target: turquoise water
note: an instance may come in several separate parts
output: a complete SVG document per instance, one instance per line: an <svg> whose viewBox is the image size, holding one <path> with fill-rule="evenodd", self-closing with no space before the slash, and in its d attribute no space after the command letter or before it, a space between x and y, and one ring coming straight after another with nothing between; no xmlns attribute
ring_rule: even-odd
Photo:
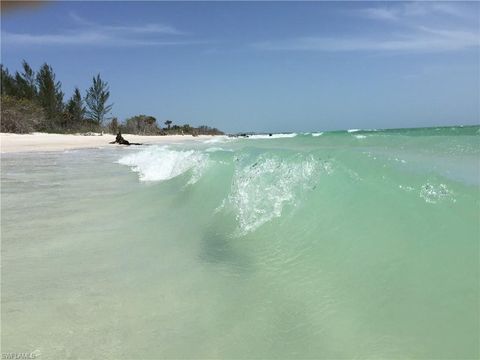
<svg viewBox="0 0 480 360"><path fill-rule="evenodd" d="M315 358L384 359L429 358L470 359L479 357L479 293L480 127L454 127L379 131L350 131L238 139L222 138L161 146L3 155L1 164L2 256L2 352L34 352L42 358L145 358Z"/></svg>

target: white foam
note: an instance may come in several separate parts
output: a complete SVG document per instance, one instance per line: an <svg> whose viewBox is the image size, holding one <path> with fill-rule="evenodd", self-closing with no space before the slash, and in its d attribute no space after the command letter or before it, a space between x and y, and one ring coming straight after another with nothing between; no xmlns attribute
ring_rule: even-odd
<svg viewBox="0 0 480 360"><path fill-rule="evenodd" d="M203 141L203 143L208 144L223 143L228 142L234 140L233 138L226 136L215 136L210 139Z"/></svg>
<svg viewBox="0 0 480 360"><path fill-rule="evenodd" d="M352 133L357 132L362 130L360 129L348 129L347 131L348 133Z"/></svg>
<svg viewBox="0 0 480 360"><path fill-rule="evenodd" d="M171 179L191 170L191 177L188 183L191 184L197 182L207 165L208 155L195 150L181 151L172 150L166 147L161 147L155 146L123 157L117 162L124 165L130 166L133 171L138 173L140 181L163 181Z"/></svg>
<svg viewBox="0 0 480 360"><path fill-rule="evenodd" d="M233 208L239 225L238 234L243 235L254 230L276 217L280 217L285 204L295 204L296 199L306 190L313 188L319 178L319 173L323 171L327 173L331 172L331 164L326 165L310 156L292 161L284 161L278 158L261 156L252 164L251 162L243 165L239 164L235 170L231 191L228 202Z"/></svg>
<svg viewBox="0 0 480 360"><path fill-rule="evenodd" d="M247 138L252 139L269 139L288 138L292 138L298 135L296 134L298 133L290 133L286 134L273 134L271 135L267 134L255 135L251 135Z"/></svg>
<svg viewBox="0 0 480 360"><path fill-rule="evenodd" d="M366 135L361 135L360 133L359 135L355 135L354 134L355 138L360 139L365 139L366 137Z"/></svg>
<svg viewBox="0 0 480 360"><path fill-rule="evenodd" d="M416 190L412 187L407 185L400 185L402 184L398 185L399 188L405 191L410 192L414 190Z"/></svg>
<svg viewBox="0 0 480 360"><path fill-rule="evenodd" d="M420 192L420 196L428 203L434 204L438 202L449 198L452 202L456 202L455 198L453 197L453 193L449 190L445 184L440 184L438 185L427 183L421 187Z"/></svg>
<svg viewBox="0 0 480 360"><path fill-rule="evenodd" d="M316 132L318 133L314 133L310 134L314 137L317 137L323 135L323 132Z"/></svg>
<svg viewBox="0 0 480 360"><path fill-rule="evenodd" d="M207 152L218 152L220 151L233 152L233 149L226 149L219 147L211 147L204 150Z"/></svg>

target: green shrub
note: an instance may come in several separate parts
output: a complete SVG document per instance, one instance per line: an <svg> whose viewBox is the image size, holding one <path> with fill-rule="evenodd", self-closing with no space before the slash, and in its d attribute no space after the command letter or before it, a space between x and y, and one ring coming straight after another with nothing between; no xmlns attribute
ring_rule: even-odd
<svg viewBox="0 0 480 360"><path fill-rule="evenodd" d="M158 128L155 117L144 115L138 115L127 119L122 129L125 133L137 134L146 135L157 135L162 134L162 130Z"/></svg>
<svg viewBox="0 0 480 360"><path fill-rule="evenodd" d="M18 133L30 133L36 131L40 131L44 129L46 125L46 121L44 112L41 106L30 100L26 99L20 99L9 96L2 96L1 101L1 115L0 124L1 132Z"/></svg>

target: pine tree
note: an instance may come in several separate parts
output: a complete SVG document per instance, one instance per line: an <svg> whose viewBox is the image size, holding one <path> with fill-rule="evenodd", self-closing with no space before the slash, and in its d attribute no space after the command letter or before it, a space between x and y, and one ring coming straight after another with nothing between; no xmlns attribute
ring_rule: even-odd
<svg viewBox="0 0 480 360"><path fill-rule="evenodd" d="M45 63L41 67L37 74L36 79L38 90L38 102L43 108L48 119L52 124L59 121L61 118L63 107L63 98L64 94L61 90L61 84L59 81L55 82L55 75L51 67Z"/></svg>
<svg viewBox="0 0 480 360"><path fill-rule="evenodd" d="M103 81L100 77L100 73L97 76L93 78L93 82L92 86L88 89L87 94L85 100L87 107L87 113L89 117L100 125L106 120L106 116L108 112L112 109L112 104L107 104L108 99L110 95L108 83Z"/></svg>
<svg viewBox="0 0 480 360"><path fill-rule="evenodd" d="M0 71L1 83L0 92L2 96L8 95L9 96L17 96L16 91L16 86L15 79L3 65L0 65Z"/></svg>
<svg viewBox="0 0 480 360"><path fill-rule="evenodd" d="M82 97L81 96L80 90L76 86L74 93L68 102L66 108L67 112L70 116L71 119L76 122L79 122L83 120L85 116L86 110L84 106Z"/></svg>
<svg viewBox="0 0 480 360"><path fill-rule="evenodd" d="M15 77L17 92L18 97L26 99L31 100L35 99L37 95L37 90L36 86L35 73L26 61L22 61L23 71L21 74L17 71Z"/></svg>

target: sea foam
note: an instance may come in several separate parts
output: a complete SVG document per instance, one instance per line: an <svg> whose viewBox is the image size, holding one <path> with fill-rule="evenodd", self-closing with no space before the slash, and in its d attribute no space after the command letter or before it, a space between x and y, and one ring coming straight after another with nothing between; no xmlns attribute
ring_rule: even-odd
<svg viewBox="0 0 480 360"><path fill-rule="evenodd" d="M294 161L286 161L280 158L262 155L251 162L237 166L235 171L228 203L233 207L239 227L238 233L242 235L252 231L276 217L280 217L286 204L295 204L296 201L306 190L313 189L319 178L319 174L323 170L329 174L331 164L323 164L312 156L308 156Z"/></svg>
<svg viewBox="0 0 480 360"><path fill-rule="evenodd" d="M235 139L227 136L215 136L210 139L202 141L206 144L211 144L224 143L229 142L234 140Z"/></svg>
<svg viewBox="0 0 480 360"><path fill-rule="evenodd" d="M447 199L451 200L452 202L456 202L455 198L454 198L452 193L445 184L436 184L426 183L421 187L420 192L420 196L428 203L434 204L440 201Z"/></svg>
<svg viewBox="0 0 480 360"><path fill-rule="evenodd" d="M132 170L138 173L140 181L162 181L171 179L191 170L191 176L189 184L195 183L199 179L207 165L208 157L205 153L193 150L178 151L163 147L154 146L138 152L123 157L117 162L124 165L130 166Z"/></svg>

